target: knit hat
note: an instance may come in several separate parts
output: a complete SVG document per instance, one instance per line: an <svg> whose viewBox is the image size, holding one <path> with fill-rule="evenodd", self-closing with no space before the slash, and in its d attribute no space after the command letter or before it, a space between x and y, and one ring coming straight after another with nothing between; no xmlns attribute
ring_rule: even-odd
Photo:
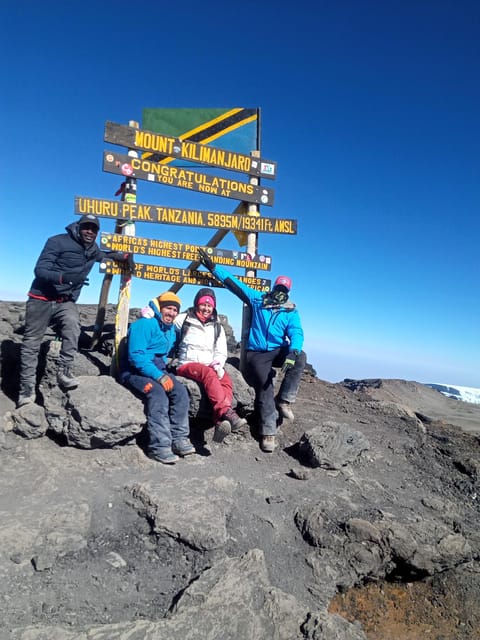
<svg viewBox="0 0 480 640"><path fill-rule="evenodd" d="M166 306L175 306L179 312L180 311L181 301L179 297L174 293L170 291L166 291L159 296L157 298L160 310Z"/></svg>
<svg viewBox="0 0 480 640"><path fill-rule="evenodd" d="M216 299L214 291L210 288L201 288L197 293L194 299L194 307L198 307L199 304L204 303L209 303L214 309L216 306Z"/></svg>
<svg viewBox="0 0 480 640"><path fill-rule="evenodd" d="M99 221L97 217L91 214L87 214L82 216L79 221L79 226L81 226L84 224L92 224L97 227L97 232L100 228L100 224Z"/></svg>
<svg viewBox="0 0 480 640"><path fill-rule="evenodd" d="M286 276L278 276L275 281L274 284L274 288L279 285L285 286L284 287L288 290L286 291L290 291L292 287L292 282L290 278Z"/></svg>

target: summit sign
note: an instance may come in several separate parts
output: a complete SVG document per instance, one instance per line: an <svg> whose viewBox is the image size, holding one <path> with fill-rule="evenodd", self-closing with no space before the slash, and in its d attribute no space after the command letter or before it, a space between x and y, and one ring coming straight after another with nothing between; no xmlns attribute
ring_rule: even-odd
<svg viewBox="0 0 480 640"><path fill-rule="evenodd" d="M104 140L110 143L148 152L143 158L150 157L155 154L161 164L166 164L174 158L234 171L254 176L275 179L278 163L211 146L153 132L129 127L111 122L106 122Z"/></svg>
<svg viewBox="0 0 480 640"><path fill-rule="evenodd" d="M148 159L138 158L123 154L115 153L104 151L103 171L165 185L178 187L203 193L254 203L273 206L274 193L272 189L240 181L193 171L186 168L171 166L152 161Z"/></svg>

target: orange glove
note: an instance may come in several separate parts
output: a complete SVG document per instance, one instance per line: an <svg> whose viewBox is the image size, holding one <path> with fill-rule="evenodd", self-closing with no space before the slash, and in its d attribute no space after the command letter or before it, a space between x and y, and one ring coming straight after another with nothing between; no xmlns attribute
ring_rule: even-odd
<svg viewBox="0 0 480 640"><path fill-rule="evenodd" d="M163 389L168 393L169 392L173 389L174 385L174 381L173 380L168 374L165 374L157 378L157 382L162 385Z"/></svg>

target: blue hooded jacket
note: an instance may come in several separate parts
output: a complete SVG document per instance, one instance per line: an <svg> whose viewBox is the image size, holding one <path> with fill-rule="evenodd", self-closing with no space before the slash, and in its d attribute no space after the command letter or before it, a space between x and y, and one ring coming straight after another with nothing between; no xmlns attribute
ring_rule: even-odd
<svg viewBox="0 0 480 640"><path fill-rule="evenodd" d="M287 302L281 305L270 305L265 303L266 294L249 287L233 276L223 267L216 264L212 274L238 297L251 308L251 324L246 349L253 351L271 351L279 347L288 345L290 350L296 350L301 351L303 347L304 335L298 311L293 303Z"/></svg>
<svg viewBox="0 0 480 640"><path fill-rule="evenodd" d="M174 324L167 325L162 320L159 307L156 298L148 303L155 316L151 318L141 317L131 324L128 334L128 357L130 373L137 373L156 380L164 374L168 355L172 351L177 339L177 331Z"/></svg>

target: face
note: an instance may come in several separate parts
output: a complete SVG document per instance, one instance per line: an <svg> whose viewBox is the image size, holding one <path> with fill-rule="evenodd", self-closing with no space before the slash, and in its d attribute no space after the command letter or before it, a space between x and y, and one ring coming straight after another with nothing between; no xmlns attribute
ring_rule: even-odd
<svg viewBox="0 0 480 640"><path fill-rule="evenodd" d="M167 305L162 307L160 311L163 322L168 325L173 323L178 314L178 308L174 305Z"/></svg>
<svg viewBox="0 0 480 640"><path fill-rule="evenodd" d="M206 319L207 319L212 315L214 308L210 303L206 302L202 302L197 306L196 311L199 317Z"/></svg>
<svg viewBox="0 0 480 640"><path fill-rule="evenodd" d="M284 304L288 299L288 289L282 285L276 285L271 292L271 297L276 304Z"/></svg>
<svg viewBox="0 0 480 640"><path fill-rule="evenodd" d="M85 223L80 226L80 235L84 243L89 244L95 241L98 231L97 226L92 223Z"/></svg>

